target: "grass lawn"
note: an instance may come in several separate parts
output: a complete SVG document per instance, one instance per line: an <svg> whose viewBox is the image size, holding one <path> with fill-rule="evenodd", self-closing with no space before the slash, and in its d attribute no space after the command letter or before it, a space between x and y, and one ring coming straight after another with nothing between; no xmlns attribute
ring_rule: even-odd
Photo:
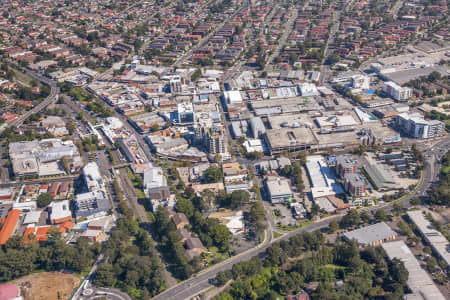
<svg viewBox="0 0 450 300"><path fill-rule="evenodd" d="M123 88L116 88L118 89L110 90L108 93L111 95L115 93L119 92L123 90Z"/></svg>
<svg viewBox="0 0 450 300"><path fill-rule="evenodd" d="M293 226L289 226L278 224L277 223L277 228L284 231L290 231L294 230L299 229L308 225L312 224L312 221L306 221L298 225Z"/></svg>
<svg viewBox="0 0 450 300"><path fill-rule="evenodd" d="M280 237L284 235L280 233L274 231L273 234L273 235L275 239Z"/></svg>
<svg viewBox="0 0 450 300"><path fill-rule="evenodd" d="M321 268L330 269L332 270L345 269L345 267L336 265L334 264L329 264L321 266Z"/></svg>
<svg viewBox="0 0 450 300"><path fill-rule="evenodd" d="M144 192L142 190L135 188L136 194L139 200L140 199L146 198L146 196Z"/></svg>
<svg viewBox="0 0 450 300"><path fill-rule="evenodd" d="M207 263L207 267L208 266L219 263L230 257L226 254L220 253L217 247L210 247L208 253L205 253L205 259Z"/></svg>

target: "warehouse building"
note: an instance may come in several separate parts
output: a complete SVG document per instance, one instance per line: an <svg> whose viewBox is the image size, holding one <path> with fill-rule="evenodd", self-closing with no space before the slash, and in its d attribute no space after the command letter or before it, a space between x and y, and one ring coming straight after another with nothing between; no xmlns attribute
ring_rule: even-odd
<svg viewBox="0 0 450 300"><path fill-rule="evenodd" d="M444 260L447 265L450 265L450 252L449 254L450 245L449 241L442 234L442 233L435 229L427 219L426 219L422 210L416 210L414 211L410 211L407 213L410 220L416 224L417 228L427 243L430 244L433 250L440 258Z"/></svg>
<svg viewBox="0 0 450 300"><path fill-rule="evenodd" d="M332 196L339 194L344 194L344 191L340 183L336 182L336 176L334 172L327 164L323 156L315 155L307 157L306 167L311 184L311 190L312 198L314 199L323 197Z"/></svg>
<svg viewBox="0 0 450 300"><path fill-rule="evenodd" d="M378 164L368 164L363 167L364 170L369 180L376 190L386 190L391 189L394 187L395 181L394 179L387 168Z"/></svg>
<svg viewBox="0 0 450 300"><path fill-rule="evenodd" d="M446 299L442 294L426 271L422 267L404 241L396 241L382 244L382 246L390 260L396 258L402 261L409 274L407 284L412 293L404 295L404 299L419 300L444 300Z"/></svg>
<svg viewBox="0 0 450 300"><path fill-rule="evenodd" d="M355 230L344 233L344 238L348 240L357 240L359 247L374 246L378 246L387 241L395 240L398 234L390 228L386 223L382 222L371 225Z"/></svg>

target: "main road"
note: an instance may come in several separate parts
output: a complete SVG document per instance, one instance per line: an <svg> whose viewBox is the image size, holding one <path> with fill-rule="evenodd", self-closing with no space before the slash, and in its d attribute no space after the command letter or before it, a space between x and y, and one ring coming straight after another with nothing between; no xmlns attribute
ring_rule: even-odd
<svg viewBox="0 0 450 300"><path fill-rule="evenodd" d="M292 231L276 239L267 239L262 245L244 253L233 257L223 262L209 268L188 280L184 281L156 296L152 299L159 300L164 300L169 299L178 300L189 299L214 286L210 282L220 271L229 270L235 264L239 262L248 260L253 257L262 254L269 246L275 242L288 239L302 232L312 232L326 227L334 220L338 221L343 217L343 213L322 220L297 230ZM430 148L424 151L425 158L427 158L422 182L417 190L413 193L400 201L405 208L410 206L409 202L412 198L424 196L433 183L437 179L439 172L439 162L450 146L450 136L446 136ZM393 202L383 205L368 209L373 212L379 210L384 210L388 212L392 210Z"/></svg>
<svg viewBox="0 0 450 300"><path fill-rule="evenodd" d="M294 27L294 23L296 20L298 15L298 11L296 6L294 6L294 8L290 13L289 19L288 20L284 26L284 31L281 37L275 50L269 57L267 61L265 66L265 70L268 72L272 72L273 67L272 63L275 58L278 57L282 48L285 44ZM309 3L309 1L304 4L303 10Z"/></svg>
<svg viewBox="0 0 450 300"><path fill-rule="evenodd" d="M241 8L237 10L230 16L223 21L220 25L215 27L211 32L196 45L190 50L179 58L174 62L173 66L176 67L182 64L184 61L192 56L194 52L204 46L208 42L210 38L214 36L216 32L217 32L225 26L229 21L233 19L237 16L244 10L248 8L249 8L249 2L248 0L244 0L244 3Z"/></svg>
<svg viewBox="0 0 450 300"><path fill-rule="evenodd" d="M48 78L29 70L25 70L25 74L37 80L43 84L49 86L51 90L49 96L43 101L34 107L30 110L20 116L9 124L10 128L12 126L18 127L22 125L25 120L33 114L40 112L41 110L45 108L49 105L55 103L58 99L57 94L58 96L58 88L56 82Z"/></svg>

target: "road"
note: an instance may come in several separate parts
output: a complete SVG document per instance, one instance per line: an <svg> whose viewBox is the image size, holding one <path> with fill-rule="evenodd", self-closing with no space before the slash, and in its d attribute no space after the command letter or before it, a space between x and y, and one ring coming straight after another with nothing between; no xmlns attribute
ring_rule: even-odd
<svg viewBox="0 0 450 300"><path fill-rule="evenodd" d="M396 1L390 12L391 15L396 19L398 16L398 12L401 8L403 5L403 0L400 0Z"/></svg>
<svg viewBox="0 0 450 300"><path fill-rule="evenodd" d="M331 221L340 219L341 215L336 215L300 229L292 231L281 237L270 241L267 239L266 243L261 246L261 247L253 249L240 256L233 257L227 260L226 263L211 267L211 269L191 279L185 281L153 298L156 300L163 300L167 299L176 300L188 299L213 286L209 283L210 279L214 278L218 272L230 269L235 264L239 262L248 260L254 256L264 253L269 246L275 241L286 240L299 233L304 232L312 232L328 226Z"/></svg>
<svg viewBox="0 0 450 300"><path fill-rule="evenodd" d="M49 86L51 90L49 96L43 101L10 123L9 126L20 127L27 118L34 114L39 112L46 107L51 104L55 103L58 99L57 94L58 96L58 90L57 83L50 79L29 70L25 70L25 74L37 80L43 84Z"/></svg>
<svg viewBox="0 0 450 300"><path fill-rule="evenodd" d="M244 57L246 56L244 54L232 67L228 68L222 77L222 81L227 81L241 74L243 65L247 63L248 60ZM250 38L248 45L246 45L246 49L249 49L255 45L256 40L260 39L259 38L253 34L253 24L247 24L248 35ZM279 5L277 2L274 7L271 10L269 14L265 16L264 23L270 22L275 14L279 9Z"/></svg>
<svg viewBox="0 0 450 300"><path fill-rule="evenodd" d="M275 50L272 54L268 59L266 63L266 68L265 68L267 72L271 72L273 68L272 61L277 57L278 57L281 50L283 46L286 42L293 29L293 27L294 23L297 18L298 14L298 10L294 5L294 9L291 11L290 16L288 21L284 26L284 31L281 37ZM306 2L304 6L305 7L307 7L309 2Z"/></svg>
<svg viewBox="0 0 450 300"><path fill-rule="evenodd" d="M341 11L337 10L333 18L334 22L331 28L327 42L324 52L324 58L321 67L320 84L322 84L328 80L328 79L331 75L331 70L329 66L325 64L328 58L332 53L334 48L334 42L337 30L339 29L340 25L340 19Z"/></svg>
<svg viewBox="0 0 450 300"><path fill-rule="evenodd" d="M159 300L171 299L176 300L189 299L207 289L211 288L210 279L214 278L218 272L231 269L233 265L239 262L247 260L254 256L262 254L272 243L282 240L286 240L295 235L302 232L312 232L327 227L331 221L335 220L337 221L341 219L343 214L333 216L297 230L292 231L281 237L276 239L267 239L265 243L261 246L248 251L242 255L233 257L215 266L213 266L197 276L180 283L153 298ZM424 155L429 158L426 163L422 183L416 192L401 200L401 204L406 208L411 206L409 202L412 198L424 196L434 181L438 178L439 168L438 162L450 147L450 136L447 136L432 146L431 148L424 151ZM378 210L384 210L388 212L392 210L393 202L368 209L368 211L374 212Z"/></svg>
<svg viewBox="0 0 450 300"><path fill-rule="evenodd" d="M194 47L186 53L176 60L173 66L178 66L182 64L185 60L191 57L194 52L202 47L208 42L210 38L214 36L217 31L218 31L231 20L241 13L241 12L249 7L249 2L248 0L244 0L244 4L241 8L237 10L222 23L218 26L217 26Z"/></svg>

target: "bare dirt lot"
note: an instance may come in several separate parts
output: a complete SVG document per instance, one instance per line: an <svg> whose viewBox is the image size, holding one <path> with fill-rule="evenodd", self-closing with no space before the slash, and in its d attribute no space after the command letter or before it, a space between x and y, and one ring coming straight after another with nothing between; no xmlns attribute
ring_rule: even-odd
<svg viewBox="0 0 450 300"><path fill-rule="evenodd" d="M80 283L80 279L77 277L71 274L56 272L47 272L43 273L40 273L28 275L17 280L14 282L21 288L21 293L25 300L62 300L69 299L73 291Z"/></svg>

